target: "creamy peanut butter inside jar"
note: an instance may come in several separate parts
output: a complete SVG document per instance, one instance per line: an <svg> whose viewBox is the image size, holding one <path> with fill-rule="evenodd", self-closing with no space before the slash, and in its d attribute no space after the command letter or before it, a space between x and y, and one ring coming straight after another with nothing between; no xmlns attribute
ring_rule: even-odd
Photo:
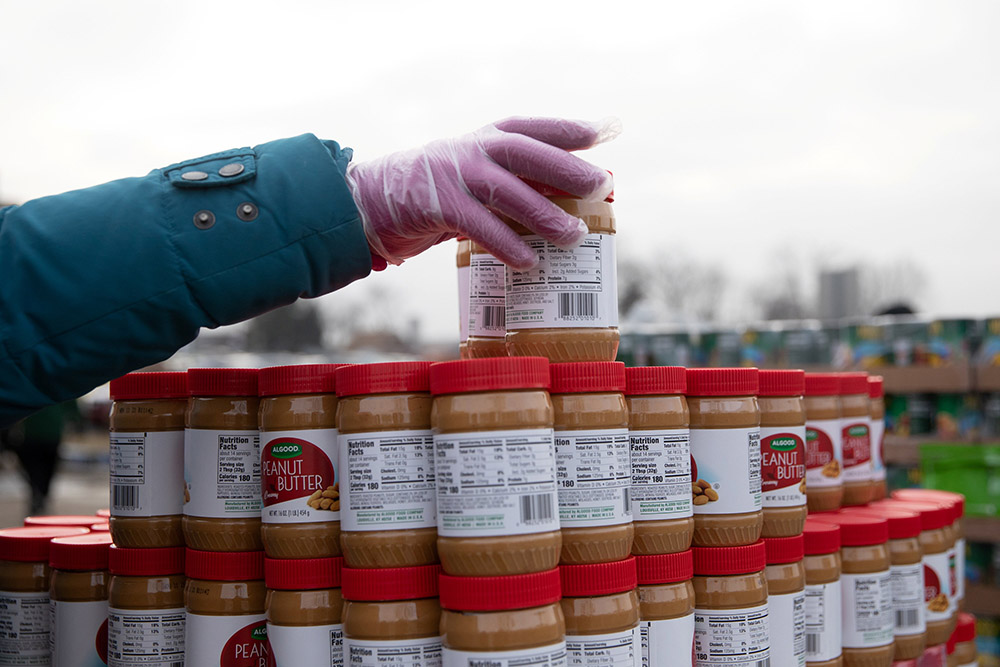
<svg viewBox="0 0 1000 667"><path fill-rule="evenodd" d="M568 664L595 666L611 664L631 665L641 661L640 616L635 557L619 561L584 565L560 565L562 596L561 605L566 625L566 645Z"/></svg>
<svg viewBox="0 0 1000 667"><path fill-rule="evenodd" d="M334 557L340 554L342 471L340 465L336 418L338 401L335 391L335 371L339 364L316 364L265 368L260 370L258 380L260 397L259 416L262 490L261 509L261 535L265 552L269 558L306 559Z"/></svg>
<svg viewBox="0 0 1000 667"><path fill-rule="evenodd" d="M694 526L691 483L689 415L686 398L686 370L682 367L626 367L626 405L628 409L632 481L630 494L635 534L632 551L637 555L665 554L685 551L690 548Z"/></svg>
<svg viewBox="0 0 1000 667"><path fill-rule="evenodd" d="M554 667L568 664L565 637L566 626L560 604L560 576L558 568L543 572L499 577L459 577L444 575L440 577L441 615L441 636L443 647L443 665L450 667L513 667L517 665L550 665Z"/></svg>
<svg viewBox="0 0 1000 667"><path fill-rule="evenodd" d="M761 415L761 452L763 523L762 536L766 538L795 536L801 533L807 513L805 466L806 417L804 395L806 374L800 370L761 370L759 374L759 403Z"/></svg>
<svg viewBox="0 0 1000 667"><path fill-rule="evenodd" d="M856 506L863 505L875 499L876 492L871 455L871 420L870 415L868 373L840 373L842 418L841 423L843 463L843 482L844 492L842 504L846 506Z"/></svg>
<svg viewBox="0 0 1000 667"><path fill-rule="evenodd" d="M465 351L465 358L506 357L507 353L506 345L505 294L506 266L476 243L472 242L470 248L468 323L468 340Z"/></svg>
<svg viewBox="0 0 1000 667"><path fill-rule="evenodd" d="M145 548L183 546L182 518L184 499L184 429L188 395L187 376L186 372L148 372L127 374L110 382L110 395L113 402L110 417L110 459L111 499L109 527L116 544L126 548Z"/></svg>
<svg viewBox="0 0 1000 667"><path fill-rule="evenodd" d="M577 362L551 365L551 396L554 412L554 430L560 523L562 538L561 564L599 563L626 559L631 552L633 537L632 513L630 497L631 473L627 406L624 399L625 368L622 362Z"/></svg>
<svg viewBox="0 0 1000 667"><path fill-rule="evenodd" d="M558 564L561 547L556 486L555 453L553 439L553 408L548 391L550 384L548 360L537 357L519 357L463 360L433 364L430 368L430 386L433 399L431 418L435 451L435 472L437 492L438 553L445 573L466 577L507 575L550 570Z"/></svg>
<svg viewBox="0 0 1000 667"><path fill-rule="evenodd" d="M841 613L842 605L840 581L841 569L840 546L840 527L836 524L807 518L803 529L804 547L804 563L806 579L806 664L810 667L839 667L843 665L841 641Z"/></svg>
<svg viewBox="0 0 1000 667"><path fill-rule="evenodd" d="M258 369L200 369L188 370L189 399L185 422L184 463L184 515L182 524L186 546L205 551L255 551L263 549L261 538L261 493L260 446L258 424Z"/></svg>
<svg viewBox="0 0 1000 667"><path fill-rule="evenodd" d="M341 541L346 565L353 568L393 568L437 563L437 525L433 438L431 430L431 404L428 362L390 362L385 363L345 366L337 371L337 386L340 399L338 422L340 434L340 468L343 474L341 505L342 525Z"/></svg>
<svg viewBox="0 0 1000 667"><path fill-rule="evenodd" d="M793 667L804 667L806 660L806 576L804 562L804 538L800 535L764 539L767 561L765 571L768 589L768 618L770 633L771 664Z"/></svg>
<svg viewBox="0 0 1000 667"><path fill-rule="evenodd" d="M271 658L275 667L339 667L344 665L342 613L343 601L340 589L342 558L336 557L313 559L265 559L265 583L267 587L267 635Z"/></svg>
<svg viewBox="0 0 1000 667"><path fill-rule="evenodd" d="M840 387L839 375L832 373L807 373L805 377L806 437L806 475L807 503L809 512L819 512L834 511L840 508L843 496L842 464L843 460L842 445Z"/></svg>
<svg viewBox="0 0 1000 667"><path fill-rule="evenodd" d="M687 647L691 647L691 665L695 662L693 653L695 593L692 581L693 573L692 553L690 549L679 552L636 557L638 590L640 609L640 631L643 666L664 665L687 658Z"/></svg>
<svg viewBox="0 0 1000 667"><path fill-rule="evenodd" d="M888 494L884 456L885 414L884 383L882 376L869 376L868 380L869 394L869 406L872 477L874 488L874 500L884 499Z"/></svg>
<svg viewBox="0 0 1000 667"><path fill-rule="evenodd" d="M107 662L108 587L109 583L108 556L111 540L110 533L91 533L86 535L54 538L50 544L50 564L52 571L50 590L50 632L49 643L52 665L59 667L66 665L93 665Z"/></svg>
<svg viewBox="0 0 1000 667"><path fill-rule="evenodd" d="M459 305L459 348L460 358L467 358L467 345L469 334L469 308L470 286L470 259L471 241L464 237L457 237L456 262Z"/></svg>

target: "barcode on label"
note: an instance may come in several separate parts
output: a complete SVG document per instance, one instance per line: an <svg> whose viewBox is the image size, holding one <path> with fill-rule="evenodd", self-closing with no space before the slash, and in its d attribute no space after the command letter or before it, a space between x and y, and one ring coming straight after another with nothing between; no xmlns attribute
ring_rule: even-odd
<svg viewBox="0 0 1000 667"><path fill-rule="evenodd" d="M626 487L627 488L623 488L623 500L624 510L626 514L631 513L630 493L630 489Z"/></svg>
<svg viewBox="0 0 1000 667"><path fill-rule="evenodd" d="M770 667L770 659L768 658L764 658L766 659L756 661L753 666L754 667Z"/></svg>
<svg viewBox="0 0 1000 667"><path fill-rule="evenodd" d="M814 655L819 653L821 649L821 635L817 634L806 634L806 651L807 655Z"/></svg>
<svg viewBox="0 0 1000 667"><path fill-rule="evenodd" d="M583 293L564 293L558 295L558 315L560 318L571 317L577 317L594 318L598 317L597 294Z"/></svg>
<svg viewBox="0 0 1000 667"><path fill-rule="evenodd" d="M178 661L174 662L168 663L167 667L184 667L184 662L182 661Z"/></svg>
<svg viewBox="0 0 1000 667"><path fill-rule="evenodd" d="M482 306L482 317L483 321L482 326L487 329L505 328L505 308L502 306Z"/></svg>
<svg viewBox="0 0 1000 667"><path fill-rule="evenodd" d="M895 611L895 624L897 628L906 628L915 627L918 625L919 617L919 610L915 609L900 609Z"/></svg>
<svg viewBox="0 0 1000 667"><path fill-rule="evenodd" d="M139 487L136 485L123 485L113 484L111 488L112 490L112 509L119 510L129 510L138 509L138 503Z"/></svg>
<svg viewBox="0 0 1000 667"><path fill-rule="evenodd" d="M520 516L522 523L533 523L550 521L554 518L553 494L549 493L523 496L520 499Z"/></svg>

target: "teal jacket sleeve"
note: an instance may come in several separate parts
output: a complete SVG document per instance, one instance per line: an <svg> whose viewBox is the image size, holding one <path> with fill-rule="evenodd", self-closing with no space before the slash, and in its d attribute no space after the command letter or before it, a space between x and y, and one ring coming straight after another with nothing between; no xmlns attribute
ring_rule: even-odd
<svg viewBox="0 0 1000 667"><path fill-rule="evenodd" d="M344 175L352 152L308 134L252 147L222 152L158 169L144 177L119 180L91 188L43 198L0 210L0 428L46 405L73 398L123 373L164 360L196 337L199 329L238 322L303 297L320 296L367 275L371 269L371 255Z"/></svg>

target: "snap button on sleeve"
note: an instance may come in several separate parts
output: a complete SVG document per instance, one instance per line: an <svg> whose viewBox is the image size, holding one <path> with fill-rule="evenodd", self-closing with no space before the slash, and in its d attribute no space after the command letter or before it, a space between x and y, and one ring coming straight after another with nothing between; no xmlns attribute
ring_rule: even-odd
<svg viewBox="0 0 1000 667"><path fill-rule="evenodd" d="M230 177L241 174L245 168L243 164L237 163L229 163L218 169L219 176Z"/></svg>
<svg viewBox="0 0 1000 667"><path fill-rule="evenodd" d="M204 180L208 178L208 174L206 172L197 170L193 170L191 171L187 171L181 174L181 178L187 181L200 181Z"/></svg>
<svg viewBox="0 0 1000 667"><path fill-rule="evenodd" d="M252 221L258 217L259 209L255 204L248 202L244 202L237 207L237 216L244 221Z"/></svg>
<svg viewBox="0 0 1000 667"><path fill-rule="evenodd" d="M200 229L210 229L215 223L215 216L211 211L205 210L200 210L194 215L193 220L195 226Z"/></svg>

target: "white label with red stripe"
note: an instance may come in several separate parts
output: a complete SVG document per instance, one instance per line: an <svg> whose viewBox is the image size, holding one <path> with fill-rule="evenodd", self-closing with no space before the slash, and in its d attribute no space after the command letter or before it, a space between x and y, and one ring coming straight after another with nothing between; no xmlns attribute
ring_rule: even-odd
<svg viewBox="0 0 1000 667"><path fill-rule="evenodd" d="M310 523L340 521L341 513L341 476L339 466L337 428L261 432L262 519L263 523Z"/></svg>
<svg viewBox="0 0 1000 667"><path fill-rule="evenodd" d="M869 418L847 417L841 420L843 466L843 482L866 482L872 480L870 422Z"/></svg>
<svg viewBox="0 0 1000 667"><path fill-rule="evenodd" d="M843 464L842 443L842 435L839 418L825 420L808 420L806 426L806 478L807 488L819 488L840 486L843 482L841 469Z"/></svg>
<svg viewBox="0 0 1000 667"><path fill-rule="evenodd" d="M805 446L806 430L803 426L761 427L762 504L764 508L779 507L800 507L807 503L804 485L805 473Z"/></svg>
<svg viewBox="0 0 1000 667"><path fill-rule="evenodd" d="M267 664L269 659L269 648L265 618L265 614L252 614L225 616L215 616L187 613L185 648L186 652L185 667L259 667Z"/></svg>
<svg viewBox="0 0 1000 667"><path fill-rule="evenodd" d="M108 604L107 600L77 602L50 600L50 647L52 666L57 667L96 667L107 663L108 633L107 629L108 615Z"/></svg>

